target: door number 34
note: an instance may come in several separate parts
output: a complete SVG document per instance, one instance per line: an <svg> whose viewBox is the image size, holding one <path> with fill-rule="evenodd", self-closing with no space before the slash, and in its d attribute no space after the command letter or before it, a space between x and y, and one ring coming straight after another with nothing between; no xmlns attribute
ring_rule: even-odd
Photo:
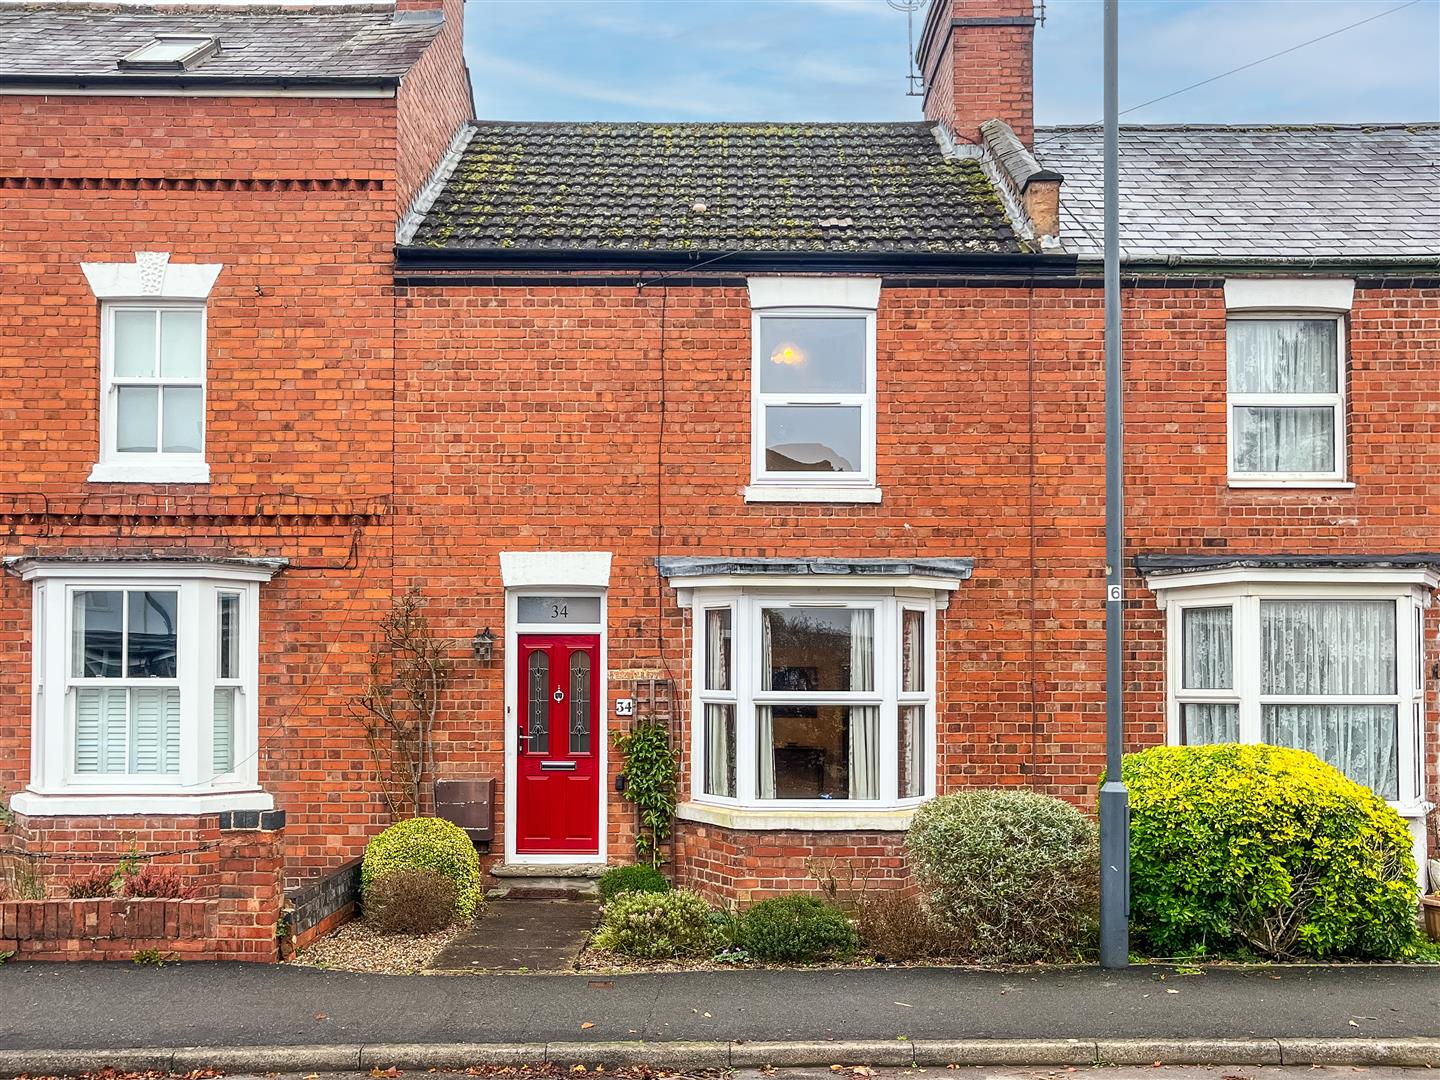
<svg viewBox="0 0 1440 1080"><path fill-rule="evenodd" d="M617 698L615 701L615 715L618 717L630 717L634 715L635 704L633 698Z"/></svg>

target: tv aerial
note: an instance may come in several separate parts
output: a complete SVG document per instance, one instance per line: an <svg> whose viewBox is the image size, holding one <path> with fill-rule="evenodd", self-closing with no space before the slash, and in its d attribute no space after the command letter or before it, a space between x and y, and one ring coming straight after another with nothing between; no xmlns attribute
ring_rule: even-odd
<svg viewBox="0 0 1440 1080"><path fill-rule="evenodd" d="M930 0L886 0L888 7L907 14L908 55L908 73L906 77L907 87L906 96L923 96L924 88L924 75L917 69L916 62L913 28L913 17L915 12L927 4Z"/></svg>

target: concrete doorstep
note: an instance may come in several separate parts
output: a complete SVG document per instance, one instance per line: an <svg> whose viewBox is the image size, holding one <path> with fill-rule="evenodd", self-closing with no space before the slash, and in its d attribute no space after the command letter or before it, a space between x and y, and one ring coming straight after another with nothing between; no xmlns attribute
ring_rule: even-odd
<svg viewBox="0 0 1440 1080"><path fill-rule="evenodd" d="M978 1065L982 1066L1145 1065L1333 1065L1413 1067L1440 1067L1440 1037L1382 1039L1019 1039L743 1042L564 1042L513 1044L460 1043L156 1048L97 1050L0 1050L0 1077L76 1075L109 1067L122 1071L183 1072L212 1068L231 1073L303 1073L382 1069L451 1069L489 1065L555 1064L615 1067L634 1066L686 1071L754 1067L825 1067L831 1065L914 1066Z"/></svg>

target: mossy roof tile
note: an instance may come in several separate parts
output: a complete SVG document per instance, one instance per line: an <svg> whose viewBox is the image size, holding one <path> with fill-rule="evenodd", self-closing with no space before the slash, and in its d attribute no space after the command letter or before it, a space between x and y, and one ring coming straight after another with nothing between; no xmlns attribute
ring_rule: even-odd
<svg viewBox="0 0 1440 1080"><path fill-rule="evenodd" d="M414 245L441 249L847 252L1015 253L1023 250L993 189L976 162L946 158L928 123L667 124L571 123L476 123L466 149L413 236Z"/></svg>

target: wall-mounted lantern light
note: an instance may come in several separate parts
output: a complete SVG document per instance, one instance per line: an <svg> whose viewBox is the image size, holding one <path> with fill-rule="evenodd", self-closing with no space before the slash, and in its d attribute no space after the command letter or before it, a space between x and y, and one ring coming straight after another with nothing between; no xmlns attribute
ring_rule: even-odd
<svg viewBox="0 0 1440 1080"><path fill-rule="evenodd" d="M488 626L474 635L472 643L475 657L477 661L486 662L492 659L495 638Z"/></svg>

